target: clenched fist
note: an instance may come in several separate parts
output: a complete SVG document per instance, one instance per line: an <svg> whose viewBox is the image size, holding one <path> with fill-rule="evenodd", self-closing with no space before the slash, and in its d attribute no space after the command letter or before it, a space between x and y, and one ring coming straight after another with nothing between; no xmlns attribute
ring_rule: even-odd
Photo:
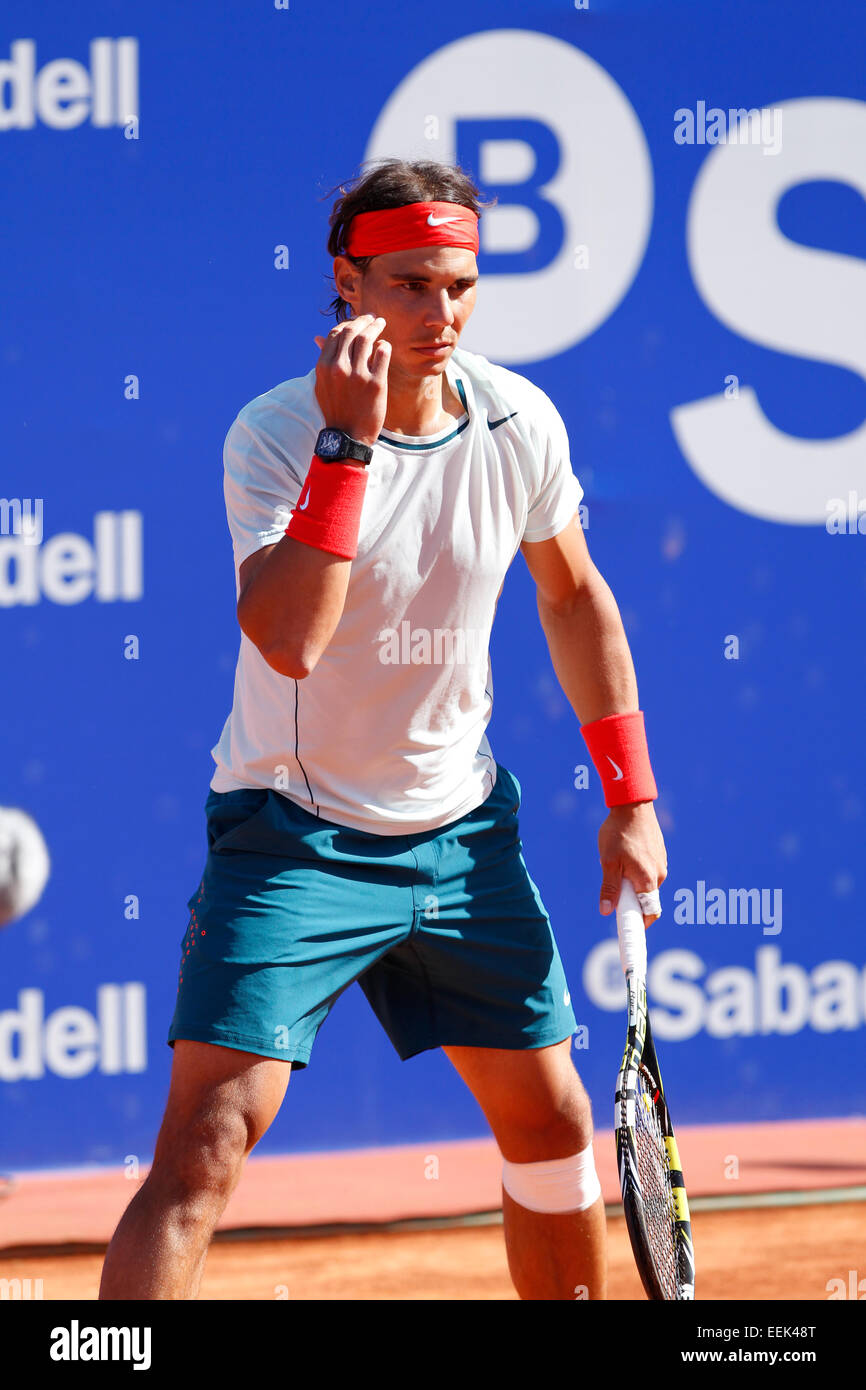
<svg viewBox="0 0 866 1390"><path fill-rule="evenodd" d="M316 367L316 395L327 426L344 431L364 445L375 446L387 412L387 385L392 344L380 336L387 324L383 318L365 314L336 325L326 337L316 336L314 340L322 351Z"/></svg>

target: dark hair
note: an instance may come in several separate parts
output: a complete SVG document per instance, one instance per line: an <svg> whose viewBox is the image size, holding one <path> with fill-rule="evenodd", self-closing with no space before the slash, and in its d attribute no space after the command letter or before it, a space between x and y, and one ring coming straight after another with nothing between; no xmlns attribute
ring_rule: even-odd
<svg viewBox="0 0 866 1390"><path fill-rule="evenodd" d="M494 206L497 199L486 202L481 200L479 191L470 177L461 167L431 161L408 161L393 158L379 161L379 167L357 175L350 189L342 182L323 195L329 198L337 189L341 194L330 213L327 249L332 257L344 256L363 273L374 258L347 256L346 248L351 220L357 213L398 207L418 202L442 201L466 206L480 216L482 209ZM335 315L338 323L348 319L350 306L338 293L324 312Z"/></svg>

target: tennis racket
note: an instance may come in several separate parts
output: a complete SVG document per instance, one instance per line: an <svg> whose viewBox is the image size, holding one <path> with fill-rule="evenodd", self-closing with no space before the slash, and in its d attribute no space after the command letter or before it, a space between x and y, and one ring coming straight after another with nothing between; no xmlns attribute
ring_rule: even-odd
<svg viewBox="0 0 866 1390"><path fill-rule="evenodd" d="M647 948L643 915L632 883L623 877L616 913L620 957L626 981L628 1001L628 1035L616 1087L615 1108L616 1149L625 1217L633 1254L648 1298L654 1301L693 1300L695 1275L689 1208L677 1147L652 1037L646 997Z"/></svg>

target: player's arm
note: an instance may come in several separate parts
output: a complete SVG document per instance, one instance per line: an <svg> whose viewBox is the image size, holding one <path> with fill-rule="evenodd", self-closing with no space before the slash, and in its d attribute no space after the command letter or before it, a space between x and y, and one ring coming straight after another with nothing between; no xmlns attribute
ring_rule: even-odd
<svg viewBox="0 0 866 1390"><path fill-rule="evenodd" d="M342 615L352 561L312 547L286 535L276 544L263 547L245 560L239 568L238 622L242 630L272 668L284 676L301 679L307 676L330 641Z"/></svg>
<svg viewBox="0 0 866 1390"><path fill-rule="evenodd" d="M635 672L621 617L612 592L590 556L578 514L570 525L549 540L522 543L521 551L534 581L539 615L558 681L582 725L610 714L639 710Z"/></svg>
<svg viewBox="0 0 866 1390"><path fill-rule="evenodd" d="M522 542L521 549L536 586L538 610L557 678L582 726L609 716L639 711L637 684L632 660L619 610L612 592L590 557L578 515L555 537L539 542ZM628 876L638 892L652 892L664 880L667 870L665 845L651 800L642 799L614 804L599 832L599 856L603 872L599 909L606 914L614 909L623 873ZM659 913L651 910L644 919L648 925Z"/></svg>
<svg viewBox="0 0 866 1390"><path fill-rule="evenodd" d="M326 513L318 517L311 542L286 535L276 545L263 547L244 561L239 570L238 624L272 667L284 675L300 679L311 673L332 637L342 615L352 561L319 546L321 533L328 530ZM375 445L386 414L390 343L381 337L386 321L366 314L339 324L326 338L315 337L322 351L316 370L316 394L326 425L345 431L363 444ZM341 484L355 493L353 501L337 498L337 512L353 510L351 528L356 543L362 493L353 488L353 473L362 472L365 466L348 461L336 466L344 476ZM352 541L343 524L340 528L342 543L347 540ZM316 484L327 488L327 476Z"/></svg>

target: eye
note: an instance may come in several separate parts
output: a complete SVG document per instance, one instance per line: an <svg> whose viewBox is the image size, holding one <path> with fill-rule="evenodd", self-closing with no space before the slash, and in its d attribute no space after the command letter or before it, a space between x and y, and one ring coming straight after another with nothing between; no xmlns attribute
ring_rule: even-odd
<svg viewBox="0 0 866 1390"><path fill-rule="evenodd" d="M475 282L470 280L464 281L456 282L456 287L459 293L463 293L467 290L472 288ZM422 282L403 282L400 288L412 290L419 288L423 290L426 285Z"/></svg>

